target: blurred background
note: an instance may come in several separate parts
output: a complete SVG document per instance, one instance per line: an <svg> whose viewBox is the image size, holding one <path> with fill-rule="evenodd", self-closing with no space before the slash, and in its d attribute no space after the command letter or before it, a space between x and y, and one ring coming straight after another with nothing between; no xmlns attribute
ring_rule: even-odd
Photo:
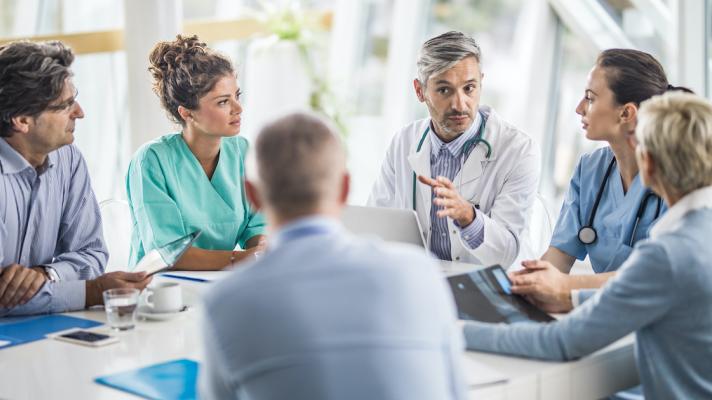
<svg viewBox="0 0 712 400"><path fill-rule="evenodd" d="M417 50L425 39L452 29L470 33L482 46L484 79L482 103L491 105L505 118L532 136L541 145L543 169L540 192L555 217L579 154L602 144L585 140L575 108L583 93L587 75L600 50L615 47L636 48L650 52L662 62L673 84L687 86L708 97L712 91L712 0L320 0L282 1L225 0L0 0L0 43L21 38L36 40L58 39L67 42L79 54L74 65L75 81L86 117L76 125L76 142L87 160L98 199L125 198L124 176L132 154L142 143L180 128L170 123L151 89L147 57L155 41L173 39L177 33L195 34L230 57L237 66L239 83L244 93L243 135L251 139L264 121L289 110L309 108L333 118L347 142L353 185L350 204L364 204L393 133L404 124L427 115L425 106L417 102L412 88Z"/></svg>

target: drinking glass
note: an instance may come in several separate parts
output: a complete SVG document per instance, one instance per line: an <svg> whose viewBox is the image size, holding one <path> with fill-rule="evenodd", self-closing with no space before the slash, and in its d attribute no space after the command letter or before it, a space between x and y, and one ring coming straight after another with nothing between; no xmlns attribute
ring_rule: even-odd
<svg viewBox="0 0 712 400"><path fill-rule="evenodd" d="M140 290L136 289L121 289L110 289L103 292L104 304L108 322L111 328L117 330L121 331L133 329L135 325L135 319Z"/></svg>

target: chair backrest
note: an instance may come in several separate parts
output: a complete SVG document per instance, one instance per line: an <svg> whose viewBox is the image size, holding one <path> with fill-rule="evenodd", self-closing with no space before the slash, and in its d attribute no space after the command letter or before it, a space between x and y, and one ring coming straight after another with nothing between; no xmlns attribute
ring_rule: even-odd
<svg viewBox="0 0 712 400"><path fill-rule="evenodd" d="M100 202L99 204L102 220L104 236L109 253L109 258L105 272L118 271L128 271L128 264L132 231L132 219L129 205L125 200L109 199Z"/></svg>
<svg viewBox="0 0 712 400"><path fill-rule="evenodd" d="M533 251L535 251L537 258L544 254L550 245L551 237L553 233L554 223L546 201L541 194L537 193L535 199L531 212L529 225L530 227L528 239Z"/></svg>
<svg viewBox="0 0 712 400"><path fill-rule="evenodd" d="M522 260L531 259L536 259L542 256L549 247L554 226L554 222L546 202L542 195L537 192L532 206L529 212L528 224L521 237L522 238L519 255L515 262L511 267L512 270L522 268L520 264Z"/></svg>

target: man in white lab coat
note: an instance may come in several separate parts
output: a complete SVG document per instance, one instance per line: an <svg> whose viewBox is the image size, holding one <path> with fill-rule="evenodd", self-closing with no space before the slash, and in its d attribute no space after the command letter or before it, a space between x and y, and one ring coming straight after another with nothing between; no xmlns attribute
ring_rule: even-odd
<svg viewBox="0 0 712 400"><path fill-rule="evenodd" d="M381 172L373 187L368 202L371 206L415 209L431 251L440 259L488 265L500 264L506 267L514 262L522 247L522 234L527 226L529 211L535 199L540 173L540 151L531 138L504 120L491 107L479 105L483 76L480 66L481 52L475 40L459 32L448 32L424 42L417 64L418 76L413 82L418 101L426 103L431 117L410 123L395 134L382 165Z"/></svg>

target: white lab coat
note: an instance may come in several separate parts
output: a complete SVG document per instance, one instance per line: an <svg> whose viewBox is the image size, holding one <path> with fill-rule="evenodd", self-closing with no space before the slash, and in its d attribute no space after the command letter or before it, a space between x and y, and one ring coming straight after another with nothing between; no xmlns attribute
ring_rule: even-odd
<svg viewBox="0 0 712 400"><path fill-rule="evenodd" d="M484 106L480 108L487 118L483 136L492 146L491 157L486 159L487 146L482 143L478 144L465 161L464 166L453 181L463 197L479 208L476 218L482 218L484 225L484 242L475 249L471 249L461 236L452 219L448 217L452 260L483 265L499 264L506 268L512 264L519 254L523 235L536 194L540 173L540 150L530 137L499 117L490 107ZM418 175L431 176L430 164L431 144L429 139L424 140L420 151L416 152L417 145L431 121L427 118L411 123L395 134L383 162L380 174L374 184L368 202L369 206L413 209L413 171ZM430 186L416 182L416 210L424 235L430 248L431 219L430 214L432 202Z"/></svg>

